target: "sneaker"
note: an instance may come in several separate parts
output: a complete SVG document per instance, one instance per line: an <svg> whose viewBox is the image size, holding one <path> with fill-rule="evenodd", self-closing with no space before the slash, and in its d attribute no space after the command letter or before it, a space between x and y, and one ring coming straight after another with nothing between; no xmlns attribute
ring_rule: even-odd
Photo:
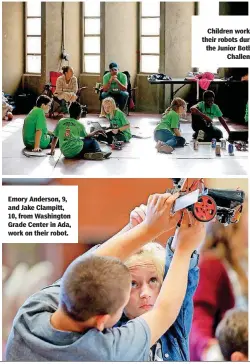
<svg viewBox="0 0 250 364"><path fill-rule="evenodd" d="M84 159L91 160L103 160L104 158L104 153L102 152L91 152L93 153L89 152L91 153L85 153L84 155Z"/></svg>
<svg viewBox="0 0 250 364"><path fill-rule="evenodd" d="M203 130L199 130L197 137L197 140L202 142L203 141L204 141L205 132Z"/></svg>
<svg viewBox="0 0 250 364"><path fill-rule="evenodd" d="M161 153L170 154L172 153L174 149L170 146L166 144L163 145L158 148L158 152Z"/></svg>
<svg viewBox="0 0 250 364"><path fill-rule="evenodd" d="M103 153L103 157L106 159L107 159L111 156L112 152L101 152Z"/></svg>

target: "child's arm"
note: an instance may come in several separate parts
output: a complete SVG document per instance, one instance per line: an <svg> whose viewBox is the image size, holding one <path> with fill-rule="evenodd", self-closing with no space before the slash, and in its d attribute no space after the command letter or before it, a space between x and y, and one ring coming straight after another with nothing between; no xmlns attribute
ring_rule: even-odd
<svg viewBox="0 0 250 364"><path fill-rule="evenodd" d="M128 125L125 125L115 129L112 129L112 133L114 134L118 134L118 133L130 128L130 124L126 124Z"/></svg>
<svg viewBox="0 0 250 364"><path fill-rule="evenodd" d="M141 224L128 231L124 232L124 234L114 236L106 242L95 251L96 255L116 257L124 261L146 243L154 239L158 236L176 226L176 225L180 218L181 214L178 212L172 216L171 211L172 206L178 195L178 193L173 195L167 194L155 195L150 196L148 200L146 218Z"/></svg>
<svg viewBox="0 0 250 364"><path fill-rule="evenodd" d="M177 128L173 128L175 129L172 129L175 135L176 136L182 137L181 136L181 134L179 129Z"/></svg>
<svg viewBox="0 0 250 364"><path fill-rule="evenodd" d="M130 124L129 124L122 126L118 128L119 129L117 130L121 132L130 128Z"/></svg>
<svg viewBox="0 0 250 364"><path fill-rule="evenodd" d="M191 114L192 114L200 116L207 121L211 123L212 123L212 119L205 114L204 114L197 108L197 104L193 106L190 109Z"/></svg>
<svg viewBox="0 0 250 364"><path fill-rule="evenodd" d="M40 148L40 142L42 134L42 130L37 130L35 134L35 141L34 148L31 150L34 152L39 152L43 149Z"/></svg>
<svg viewBox="0 0 250 364"><path fill-rule="evenodd" d="M174 323L170 329L178 339L179 332L182 336L182 340L187 340L187 346L188 344L188 340L192 325L193 311L194 311L193 302L193 297L197 288L199 280L199 270L198 265L199 259L199 255L195 250L191 256L189 266L188 277L187 288L183 302L179 313ZM174 253L176 246L176 240L178 232L176 230L175 236L170 238L167 243L166 249L166 253L165 276L169 269Z"/></svg>
<svg viewBox="0 0 250 364"><path fill-rule="evenodd" d="M147 323L151 332L151 346L169 329L169 327L173 324L177 317L184 299L186 293L190 260L192 253L203 240L205 235L204 224L199 222L193 218L193 223L191 227L182 223L181 228L176 233L176 245L175 252L166 277L164 280L162 287L153 309L149 312L141 316Z"/></svg>
<svg viewBox="0 0 250 364"><path fill-rule="evenodd" d="M224 118L222 117L218 117L219 120L221 124L228 133L229 135L230 131L230 130Z"/></svg>
<svg viewBox="0 0 250 364"><path fill-rule="evenodd" d="M121 132L130 128L130 124L125 115L123 112L120 112L120 116L121 126L118 128L112 129L112 131L114 134L118 134L116 133Z"/></svg>
<svg viewBox="0 0 250 364"><path fill-rule="evenodd" d="M92 137L96 136L100 134L104 136L104 137L108 137L107 136L104 130L96 130L86 135L86 137Z"/></svg>
<svg viewBox="0 0 250 364"><path fill-rule="evenodd" d="M47 154L50 155L54 155L54 151L58 141L58 139L59 138L55 137L52 139L51 146L51 151Z"/></svg>

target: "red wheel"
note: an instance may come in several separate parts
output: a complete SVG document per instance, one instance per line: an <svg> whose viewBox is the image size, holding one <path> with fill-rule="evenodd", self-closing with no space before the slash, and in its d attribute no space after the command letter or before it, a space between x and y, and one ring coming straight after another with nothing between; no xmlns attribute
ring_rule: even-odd
<svg viewBox="0 0 250 364"><path fill-rule="evenodd" d="M241 217L242 212L243 208L243 206L241 205L237 207L236 208L234 214L230 221L232 223L238 223Z"/></svg>
<svg viewBox="0 0 250 364"><path fill-rule="evenodd" d="M213 198L207 195L202 195L204 196L200 196L198 202L196 202L193 206L192 211L194 215L197 220L202 222L206 222L210 221L216 216L217 208L216 204Z"/></svg>

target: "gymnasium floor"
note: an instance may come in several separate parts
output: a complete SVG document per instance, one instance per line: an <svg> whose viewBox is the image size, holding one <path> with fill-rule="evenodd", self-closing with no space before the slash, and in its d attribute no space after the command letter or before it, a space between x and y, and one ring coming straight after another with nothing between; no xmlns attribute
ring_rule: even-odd
<svg viewBox="0 0 250 364"><path fill-rule="evenodd" d="M229 156L226 151L222 151L221 157L216 157L210 145L199 145L199 151L193 151L192 136L193 132L189 121L184 121L181 125L182 134L186 139L189 144L183 148L176 149L171 155L157 153L152 135L155 127L160 118L160 115L150 115L138 113L132 113L129 117L132 134L141 135L148 138L142 139L134 138L120 151L115 149L110 158L102 161L72 160L65 159L57 148L54 156L38 157L34 157L28 158L22 154L23 145L22 140L22 126L25 115L15 116L13 120L9 122L3 121L2 136L2 172L4 176L15 175L24 175L32 177L43 177L52 178L66 176L99 177L131 177L135 178L146 177L164 177L184 175L187 177L198 177L207 175L208 170L211 177L220 177L228 175L247 175L248 171L248 152L241 152L235 151L235 156ZM90 122L95 120L100 122L105 125L105 119L99 119L98 114L88 114L86 118L81 120L88 131ZM47 119L48 127L49 130L54 130L57 120ZM229 125L231 130L236 130L245 126Z"/></svg>

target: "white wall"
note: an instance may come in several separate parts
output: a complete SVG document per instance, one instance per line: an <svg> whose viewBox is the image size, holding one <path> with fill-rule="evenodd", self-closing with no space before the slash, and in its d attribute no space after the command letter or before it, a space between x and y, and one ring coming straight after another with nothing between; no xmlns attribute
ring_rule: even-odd
<svg viewBox="0 0 250 364"><path fill-rule="evenodd" d="M166 18L165 29L166 27L165 44L165 72L172 77L183 77L187 72L191 70L191 51L192 47L191 40L191 35L192 15L194 15L194 2L183 3L165 2L166 15L165 13Z"/></svg>
<svg viewBox="0 0 250 364"><path fill-rule="evenodd" d="M23 11L24 7L22 2L3 2L2 7L2 71L2 87L5 92L11 94L15 92L18 87L20 83L24 68L24 41L23 36L24 32L23 15Z"/></svg>
<svg viewBox="0 0 250 364"><path fill-rule="evenodd" d="M115 3L111 2L107 2L105 5L105 69L108 69L108 66L111 61L117 62L121 71L129 71L131 75L132 81L135 79L137 68L136 70L137 30L137 2L132 2L125 3L119 2Z"/></svg>

